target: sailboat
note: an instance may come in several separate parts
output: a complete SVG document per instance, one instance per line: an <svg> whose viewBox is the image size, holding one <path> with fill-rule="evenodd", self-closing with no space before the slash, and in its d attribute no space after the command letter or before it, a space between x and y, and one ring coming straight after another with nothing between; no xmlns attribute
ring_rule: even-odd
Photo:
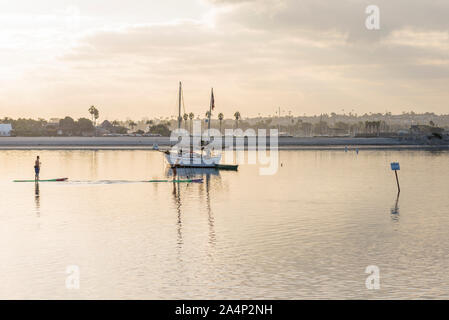
<svg viewBox="0 0 449 320"><path fill-rule="evenodd" d="M219 164L221 160L221 154L216 155L212 153L208 147L204 153L204 150L207 145L203 145L203 141L201 139L201 151L199 152L194 151L192 143L190 144L190 148L181 148L177 150L165 151L165 157L168 163L172 166L184 167L201 168L216 168ZM179 82L179 95L178 100L179 104L178 109L178 129L182 128L181 127L182 119L181 113L182 91L182 84L183 83ZM210 129L211 118L212 110L214 107L214 100L213 89L212 87L211 92L210 109L208 115L208 129ZM184 149L190 149L187 151Z"/></svg>

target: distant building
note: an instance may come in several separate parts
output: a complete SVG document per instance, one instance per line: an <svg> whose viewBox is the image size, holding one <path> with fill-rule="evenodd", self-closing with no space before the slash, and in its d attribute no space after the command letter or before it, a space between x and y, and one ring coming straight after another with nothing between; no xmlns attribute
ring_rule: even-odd
<svg viewBox="0 0 449 320"><path fill-rule="evenodd" d="M113 126L108 120L104 120L100 126L100 127L104 129L109 130L112 128L113 128Z"/></svg>
<svg viewBox="0 0 449 320"><path fill-rule="evenodd" d="M12 126L11 124L0 124L0 136L11 136Z"/></svg>

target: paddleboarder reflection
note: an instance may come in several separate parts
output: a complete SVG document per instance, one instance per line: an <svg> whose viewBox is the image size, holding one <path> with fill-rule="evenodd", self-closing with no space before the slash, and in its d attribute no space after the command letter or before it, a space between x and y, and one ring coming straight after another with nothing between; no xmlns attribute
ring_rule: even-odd
<svg viewBox="0 0 449 320"><path fill-rule="evenodd" d="M37 215L39 216L40 210L40 195L39 184L36 180L35 185L35 203Z"/></svg>
<svg viewBox="0 0 449 320"><path fill-rule="evenodd" d="M35 181L39 181L39 177L40 169L41 165L40 158L38 155L37 158L36 158L34 167L35 173Z"/></svg>

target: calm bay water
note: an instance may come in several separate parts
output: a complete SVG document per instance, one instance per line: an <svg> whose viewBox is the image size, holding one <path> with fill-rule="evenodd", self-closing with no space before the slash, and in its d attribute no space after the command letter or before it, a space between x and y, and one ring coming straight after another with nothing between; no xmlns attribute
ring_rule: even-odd
<svg viewBox="0 0 449 320"><path fill-rule="evenodd" d="M69 299L90 298L183 299L304 298L449 298L449 153L416 151L361 151L358 155L351 151L280 151L282 165L276 175L260 176L258 165L241 165L238 172L202 172L205 182L201 184L145 183L137 181L167 177L168 173L160 153L151 151L0 151L0 298L54 298ZM38 191L33 183L12 183L13 179L33 178L33 162L38 153L42 158L41 178L70 177L67 183L40 183ZM66 290L66 268L70 265L80 266L80 290ZM380 290L367 290L365 267L376 264L380 270ZM394 174L389 167L391 161L400 161L401 196L397 198Z"/></svg>

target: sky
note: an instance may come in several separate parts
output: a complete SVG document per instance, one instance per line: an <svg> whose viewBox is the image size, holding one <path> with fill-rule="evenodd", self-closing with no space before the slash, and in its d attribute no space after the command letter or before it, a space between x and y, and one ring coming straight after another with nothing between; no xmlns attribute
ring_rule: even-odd
<svg viewBox="0 0 449 320"><path fill-rule="evenodd" d="M385 112L400 113L404 111L449 113L449 1L445 0L204 0L0 0L0 116L43 118L70 116L75 118L89 116L87 109L94 104L100 111L100 119L150 118L176 115L178 82L183 81L185 111L203 116L208 109L211 86L214 90L216 108L214 113L222 112L229 119L237 110L245 117L273 115L279 107L283 114L310 115L325 113L354 113ZM365 10L370 4L379 7L379 30L367 30L365 22L369 15Z"/></svg>

